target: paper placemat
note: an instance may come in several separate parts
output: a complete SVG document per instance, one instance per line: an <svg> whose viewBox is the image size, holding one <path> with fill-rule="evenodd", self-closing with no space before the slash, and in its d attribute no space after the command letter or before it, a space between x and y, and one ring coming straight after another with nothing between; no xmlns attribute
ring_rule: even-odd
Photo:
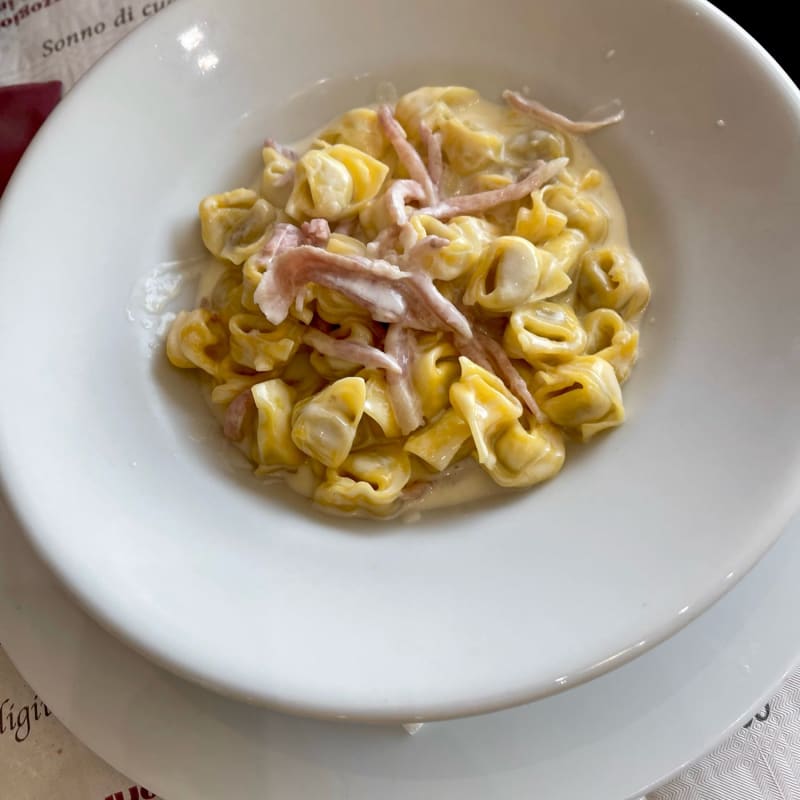
<svg viewBox="0 0 800 800"><path fill-rule="evenodd" d="M154 0L114 3L97 0L0 0L0 192L27 143L59 98L112 44L175 0ZM22 678L0 648L0 800L40 800L51 797L66 800L149 800L156 795L113 770L68 732ZM708 756L685 770L678 778L649 796L647 800L797 800L800 796L800 670L791 677L779 694L740 730Z"/></svg>

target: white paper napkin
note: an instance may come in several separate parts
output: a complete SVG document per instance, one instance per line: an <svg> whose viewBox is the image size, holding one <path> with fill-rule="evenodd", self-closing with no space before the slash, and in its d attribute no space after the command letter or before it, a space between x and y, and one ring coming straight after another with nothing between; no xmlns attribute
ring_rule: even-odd
<svg viewBox="0 0 800 800"><path fill-rule="evenodd" d="M800 796L800 669L787 680L780 692L743 727L706 757L686 768L678 778L649 796L648 800L797 800Z"/></svg>

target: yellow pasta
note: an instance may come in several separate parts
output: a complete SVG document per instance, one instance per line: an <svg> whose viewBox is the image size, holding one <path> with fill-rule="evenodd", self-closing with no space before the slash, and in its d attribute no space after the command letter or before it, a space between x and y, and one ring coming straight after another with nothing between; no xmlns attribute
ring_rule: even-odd
<svg viewBox="0 0 800 800"><path fill-rule="evenodd" d="M562 232L567 224L567 218L565 214L549 206L543 196L543 190L531 194L531 207L521 206L518 211L515 222L514 233L527 239L534 244L544 243L552 240Z"/></svg>
<svg viewBox="0 0 800 800"><path fill-rule="evenodd" d="M618 312L623 318L628 319L635 316L643 310L650 298L650 288L641 265L631 252L617 248L606 247L591 250L584 255L581 262L580 276L578 280L578 295L589 309L610 308Z"/></svg>
<svg viewBox="0 0 800 800"><path fill-rule="evenodd" d="M509 355L518 358L524 358L532 367L541 368L568 361L584 352L587 340L586 332L572 309L568 304L540 301L515 310L511 315L504 336L504 345Z"/></svg>
<svg viewBox="0 0 800 800"><path fill-rule="evenodd" d="M463 449L464 442L471 441L471 432L470 427L461 415L452 408L447 408L432 423L411 435L406 442L405 450L419 458L432 468L440 472L448 467Z"/></svg>
<svg viewBox="0 0 800 800"><path fill-rule="evenodd" d="M298 348L302 333L299 324L290 318L276 327L264 319L263 315L242 313L232 316L229 322L231 356L237 363L260 372L267 372L289 361Z"/></svg>
<svg viewBox="0 0 800 800"><path fill-rule="evenodd" d="M638 355L639 321L651 296L646 274L626 242L621 207L608 177L564 121L512 94L506 107L490 103L469 87L425 87L407 93L391 106L351 108L294 150L269 140L261 150L262 168L254 186L206 196L199 208L202 239L214 261L194 309L179 311L166 338L166 356L175 367L202 373L225 434L250 458L258 475L296 473L289 484L329 511L386 518L417 502L435 504L439 485L482 472L499 488L521 489L552 479L565 465L565 436L585 441L625 421L621 384L628 380Z"/></svg>
<svg viewBox="0 0 800 800"><path fill-rule="evenodd" d="M488 168L500 161L504 144L503 136L493 131L480 130L467 125L456 116L442 121L438 128L442 136L442 146L451 167L458 175L469 175Z"/></svg>
<svg viewBox="0 0 800 800"><path fill-rule="evenodd" d="M412 366L412 380L414 387L420 398L422 413L425 418L430 420L449 405L450 387L459 376L460 370L456 348L441 335L429 335L421 338L418 344L418 350Z"/></svg>
<svg viewBox="0 0 800 800"><path fill-rule="evenodd" d="M318 503L346 512L365 509L379 516L392 514L411 475L411 466L408 456L398 444L376 447L370 450L351 453L340 466L327 469L325 479L316 490L314 498Z"/></svg>
<svg viewBox="0 0 800 800"><path fill-rule="evenodd" d="M551 421L583 440L587 440L599 432L621 424L625 418L620 385L613 368L609 362L597 356L580 356L549 370L537 372L537 380L540 384L534 395L538 405Z"/></svg>
<svg viewBox="0 0 800 800"><path fill-rule="evenodd" d="M550 478L559 472L563 465L565 457L565 448L562 434L554 424L539 424L531 414L525 414L522 418L507 426L496 438L494 444L494 459L484 466L499 486L512 487L525 487L534 485Z"/></svg>
<svg viewBox="0 0 800 800"><path fill-rule="evenodd" d="M480 101L480 95L472 88L452 87L423 87L407 94L398 100L395 110L395 115L413 141L418 139L420 123L425 122L433 130L438 129L442 122L450 118L461 110L469 108Z"/></svg>
<svg viewBox="0 0 800 800"><path fill-rule="evenodd" d="M287 156L281 153L274 147L268 146L262 149L262 158L264 165L261 182L261 193L264 198L275 207L282 207L286 205L291 191L293 182L294 162Z"/></svg>
<svg viewBox="0 0 800 800"><path fill-rule="evenodd" d="M620 317L618 313L609 308L599 308L586 315L582 321L587 334L586 353L595 355L608 361L612 366L620 383L625 383L638 355L639 331Z"/></svg>
<svg viewBox="0 0 800 800"><path fill-rule="evenodd" d="M264 199L259 197L254 191L246 189L237 189L223 194L208 196L201 202L199 210L203 242L209 251L216 256L226 259L238 265L244 261L259 248L267 234L270 223L275 219L275 209Z"/></svg>
<svg viewBox="0 0 800 800"><path fill-rule="evenodd" d="M503 236L496 239L489 245L473 271L471 280L464 295L464 302L470 305L479 304L487 311L511 313L515 309L530 302L559 294L570 286L571 280L559 266L551 254L539 250L527 240L517 236Z"/></svg>
<svg viewBox="0 0 800 800"><path fill-rule="evenodd" d="M363 152L375 159L384 160L387 156L389 145L380 128L376 111L370 108L359 108L347 112L320 133L319 139L331 144L345 144Z"/></svg>
<svg viewBox="0 0 800 800"><path fill-rule="evenodd" d="M385 376L380 369L363 370L359 375L366 381L366 392L362 420L367 419L375 423L384 437L388 439L400 437L401 433L391 402Z"/></svg>
<svg viewBox="0 0 800 800"><path fill-rule="evenodd" d="M605 239L608 229L608 220L604 211L594 202L578 189L562 185L554 185L543 189L543 197L549 209L561 213L566 219L567 225L584 233L590 242L599 242Z"/></svg>
<svg viewBox="0 0 800 800"><path fill-rule="evenodd" d="M450 387L450 399L453 407L465 421L469 427L477 452L478 461L491 469L495 461L494 444L497 437L521 416L523 410L519 400L514 397L499 378L463 356L460 360L461 370L461 378Z"/></svg>
<svg viewBox="0 0 800 800"><path fill-rule="evenodd" d="M169 331L166 350L168 358L174 366L182 368L199 368L211 376L216 376L226 348L226 331L216 312L201 308L189 312L183 311L178 314Z"/></svg>
<svg viewBox="0 0 800 800"><path fill-rule="evenodd" d="M258 412L256 462L268 471L301 465L305 456L294 444L291 434L291 423L296 393L290 386L280 379L272 379L257 384L250 389Z"/></svg>
<svg viewBox="0 0 800 800"><path fill-rule="evenodd" d="M303 220L318 217L333 221L355 214L377 195L388 173L388 166L367 154L349 145L339 144L320 149L308 151L297 163L294 186L286 205L286 212L294 218Z"/></svg>

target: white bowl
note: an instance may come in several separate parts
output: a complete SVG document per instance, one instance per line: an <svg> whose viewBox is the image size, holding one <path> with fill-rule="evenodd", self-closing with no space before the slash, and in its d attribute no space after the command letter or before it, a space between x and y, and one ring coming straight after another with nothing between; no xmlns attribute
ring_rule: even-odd
<svg viewBox="0 0 800 800"><path fill-rule="evenodd" d="M125 40L67 97L35 141L5 195L0 220L0 359L5 377L0 398L0 460L6 490L39 552L89 610L136 647L180 673L232 694L297 712L380 720L448 717L511 705L553 692L621 663L677 630L729 588L774 541L798 500L800 341L797 325L800 189L800 98L795 87L758 45L712 6L693 0L593 0L377 2L297 0L291 4L184 0ZM625 392L630 421L597 443L573 453L560 477L534 491L429 515L416 524L341 521L314 514L306 503L227 467L218 435L207 435L209 414L194 382L173 369L143 341L150 333L125 317L137 282L162 261L194 257L201 251L195 218L198 198L253 177L264 136L294 140L352 105L371 101L384 79L404 90L423 84L462 83L495 97L503 87L530 85L538 98L574 115L619 96L628 112L623 124L593 137L591 145L613 175L628 212L631 239L651 278L654 298L643 335L643 356Z"/></svg>

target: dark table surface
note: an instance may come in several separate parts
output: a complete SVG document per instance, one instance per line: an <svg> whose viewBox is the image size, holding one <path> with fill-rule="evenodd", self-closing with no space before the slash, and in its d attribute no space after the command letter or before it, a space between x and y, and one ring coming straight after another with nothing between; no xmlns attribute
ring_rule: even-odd
<svg viewBox="0 0 800 800"><path fill-rule="evenodd" d="M733 2L729 0L714 0L714 4L735 20L757 40L762 44L790 75L796 83L800 84L800 53L796 43L791 42L792 23L788 15L788 5L782 14L778 11L784 9L776 3L758 2L753 3Z"/></svg>

